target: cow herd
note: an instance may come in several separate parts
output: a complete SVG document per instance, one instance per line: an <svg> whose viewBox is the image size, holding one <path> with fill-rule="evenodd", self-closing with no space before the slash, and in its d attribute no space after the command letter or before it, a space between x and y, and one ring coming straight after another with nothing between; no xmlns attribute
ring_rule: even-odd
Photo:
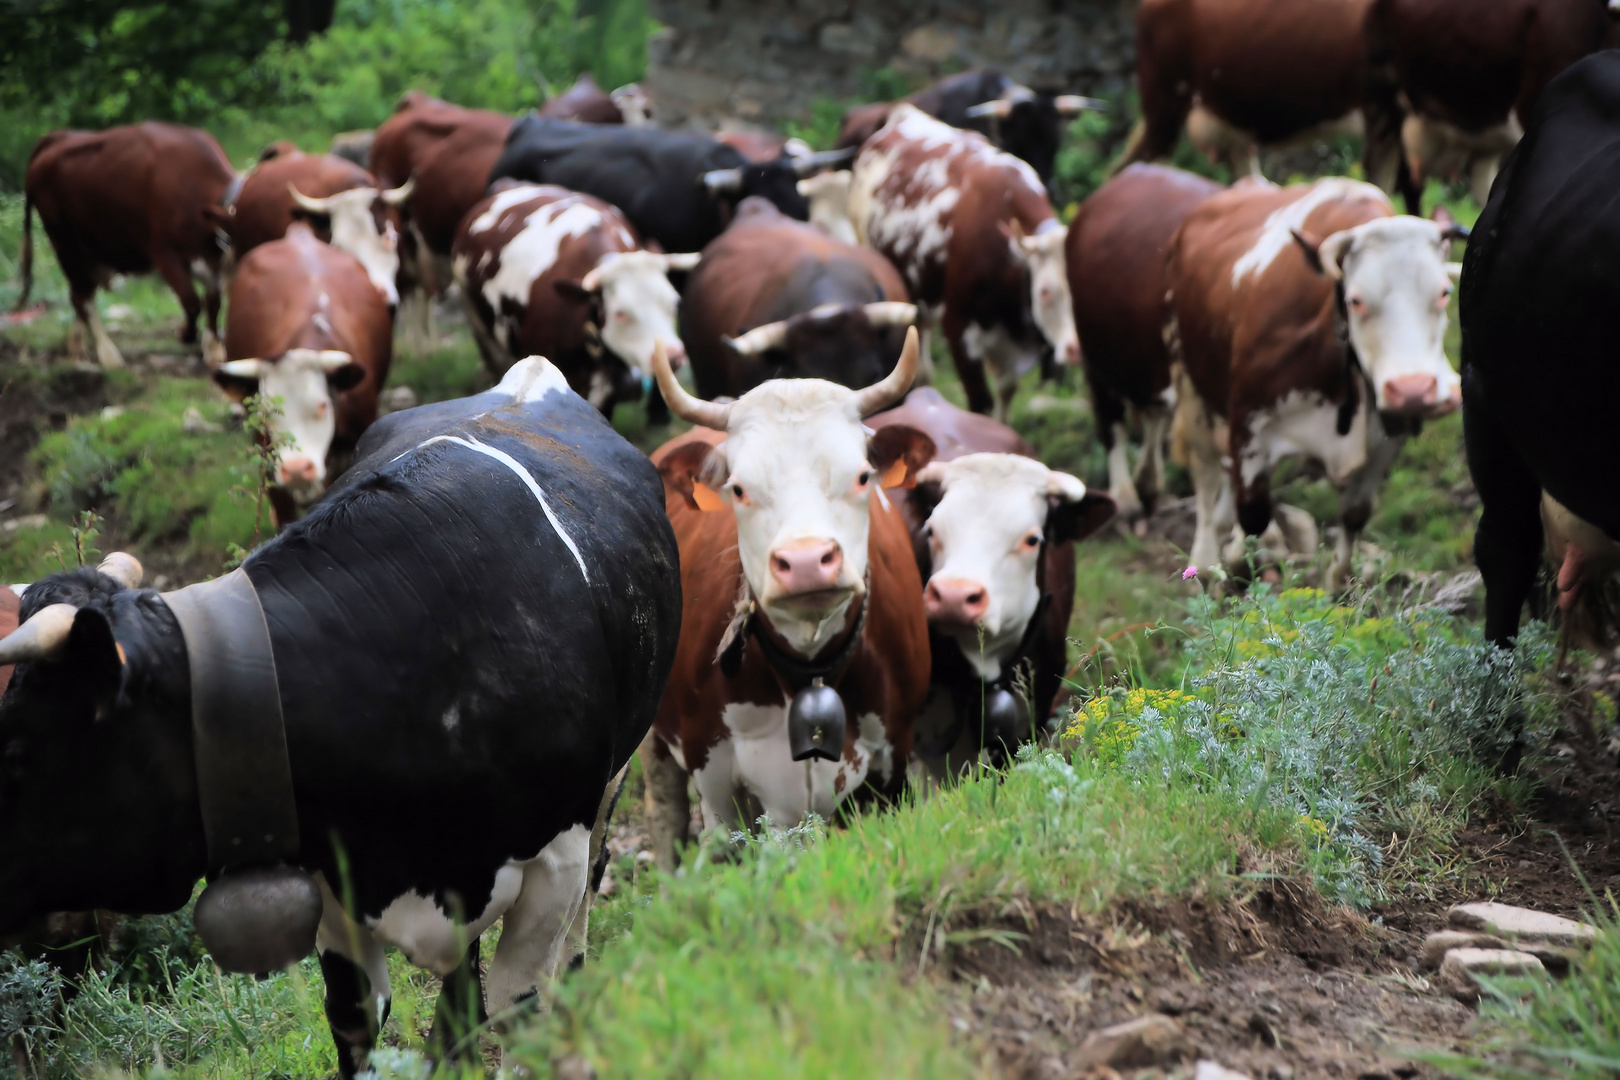
<svg viewBox="0 0 1620 1080"><path fill-rule="evenodd" d="M275 537L227 577L173 595L146 590L129 556L15 588L0 663L16 665L0 706L0 933L59 910L171 911L207 876L213 906L247 922L286 912L285 960L319 949L343 1077L363 1072L389 1002L384 945L446 978L441 1023L511 1006L581 953L607 817L639 747L655 858L672 869L690 828L689 784L707 829L834 817L1006 757L1045 728L1059 692L1074 594L1076 544L1116 516L1152 513L1169 453L1188 465L1197 499L1194 565L1248 567L1248 537L1314 551L1315 527L1272 503L1270 471L1290 455L1316 461L1342 493L1329 586L1342 586L1383 478L1422 421L1463 408L1470 461L1484 505L1478 543L1491 640L1509 643L1548 539L1564 609L1600 629L1607 577L1620 566L1620 491L1596 440L1620 396L1612 349L1620 223L1610 194L1620 166L1620 53L1600 53L1541 83L1461 267L1449 247L1469 234L1450 220L1400 215L1380 187L1339 176L1284 188L1251 176L1228 188L1158 164L1131 164L1091 196L1066 227L1050 201L1060 120L1097 102L1034 92L990 71L955 76L906 100L851 110L839 150L651 127L644 94L579 85L540 113L516 121L410 93L370 139L367 164L277 144L242 178L206 134L161 124L46 137L30 161L27 192L70 282L77 324L105 366L122 363L92 300L109 275L157 268L182 299L191 336L206 293L205 358L227 394L279 398ZM494 389L377 418L398 315L455 285ZM1109 466L1108 496L1044 465L1004 421L1021 375L1062 365L1084 368ZM1144 102L1160 44L1183 58L1236 47L1215 31L1231 0L1150 0L1142 8ZM607 424L615 405L639 399L694 426L644 457ZM237 690L270 678L280 703L237 702L271 733L250 753L214 738ZM943 333L971 410L924 386L932 331ZM1177 81L1187 112L1228 108L1219 75ZM1443 352L1457 278L1463 287L1463 374ZM297 823L275 858L259 857L257 815ZM504 926L483 993L476 938L499 918ZM249 797L219 801L211 779L235 769ZM1133 411L1144 447L1133 470L1127 448ZM223 956L239 931L209 916ZM214 322L226 275L230 301L222 339Z"/></svg>

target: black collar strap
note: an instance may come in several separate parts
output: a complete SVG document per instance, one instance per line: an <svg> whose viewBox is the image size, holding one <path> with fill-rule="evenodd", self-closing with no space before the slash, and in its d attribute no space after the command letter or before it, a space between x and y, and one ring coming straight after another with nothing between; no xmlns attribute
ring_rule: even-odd
<svg viewBox="0 0 1620 1080"><path fill-rule="evenodd" d="M180 624L189 659L195 763L210 875L240 867L273 865L296 860L299 849L299 829L278 683L268 627L257 594L244 570L239 568L224 577L161 595Z"/></svg>
<svg viewBox="0 0 1620 1080"><path fill-rule="evenodd" d="M735 677L740 670L744 651L749 635L757 641L768 664L776 675L787 687L790 694L796 694L817 680L835 688L848 668L860 646L869 605L870 577L869 573L855 625L841 647L822 657L806 661L791 654L778 645L763 628L764 618L757 605L752 605L742 632L736 633L719 657L722 672L728 677Z"/></svg>

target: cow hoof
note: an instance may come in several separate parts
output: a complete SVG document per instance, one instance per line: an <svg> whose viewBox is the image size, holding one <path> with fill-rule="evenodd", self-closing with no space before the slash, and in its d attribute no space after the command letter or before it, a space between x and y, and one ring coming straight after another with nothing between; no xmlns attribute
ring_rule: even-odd
<svg viewBox="0 0 1620 1080"><path fill-rule="evenodd" d="M222 342L218 339L210 339L203 345L203 359L210 368L218 367L226 362L226 353Z"/></svg>

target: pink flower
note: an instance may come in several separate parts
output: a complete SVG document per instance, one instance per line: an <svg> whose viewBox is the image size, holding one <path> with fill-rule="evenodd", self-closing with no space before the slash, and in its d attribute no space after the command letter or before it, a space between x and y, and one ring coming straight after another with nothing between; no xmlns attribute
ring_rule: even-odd
<svg viewBox="0 0 1620 1080"><path fill-rule="evenodd" d="M1182 573L1182 581L1190 580L1197 577L1199 571L1197 565L1188 565Z"/></svg>

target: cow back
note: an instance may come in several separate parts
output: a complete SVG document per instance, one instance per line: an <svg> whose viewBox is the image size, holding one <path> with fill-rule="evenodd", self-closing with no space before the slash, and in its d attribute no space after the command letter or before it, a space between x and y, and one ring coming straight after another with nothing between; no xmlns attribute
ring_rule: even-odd
<svg viewBox="0 0 1620 1080"><path fill-rule="evenodd" d="M308 197L319 198L360 187L375 186L375 180L367 170L345 159L328 154L310 155L297 152L278 156L259 165L244 181L235 203L228 230L238 257L261 244L283 237L293 220L296 207L289 185Z"/></svg>
<svg viewBox="0 0 1620 1080"><path fill-rule="evenodd" d="M490 168L499 156L513 121L498 114L477 113L470 116L428 153L416 168L417 185L410 200L410 214L414 227L432 252L441 256L449 254L457 229L466 212L486 194Z"/></svg>
<svg viewBox="0 0 1620 1080"><path fill-rule="evenodd" d="M371 170L383 188L400 187L415 173L422 168L446 139L466 127L499 131L502 139L512 123L512 118L494 112L468 109L412 92L402 97L399 108L376 129L370 153Z"/></svg>

